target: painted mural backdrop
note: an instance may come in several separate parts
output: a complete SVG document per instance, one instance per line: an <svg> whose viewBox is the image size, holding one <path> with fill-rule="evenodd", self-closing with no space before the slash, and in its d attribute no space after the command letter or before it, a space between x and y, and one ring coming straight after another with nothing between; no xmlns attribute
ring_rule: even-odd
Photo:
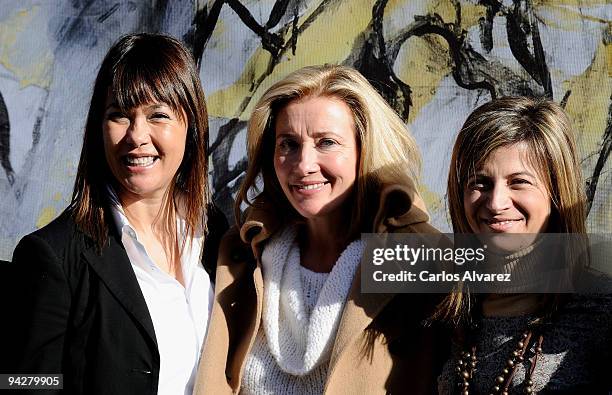
<svg viewBox="0 0 612 395"><path fill-rule="evenodd" d="M544 95L562 103L576 125L589 202L588 229L593 232L612 231L612 184L610 154L612 147L612 7L607 0L254 0L166 1L56 0L52 1L2 0L0 19L0 259L9 259L19 237L51 221L68 205L80 149L83 128L95 74L105 52L120 35L137 31L164 32L179 38L191 48L199 65L211 117L212 185L216 202L229 214L233 196L245 172L245 124L254 103L269 86L293 70L310 64L337 63L353 66L362 72L404 119L419 142L424 158L421 190L437 227L448 231L445 202L445 182L452 143L459 128L470 111L483 102L502 95Z"/></svg>

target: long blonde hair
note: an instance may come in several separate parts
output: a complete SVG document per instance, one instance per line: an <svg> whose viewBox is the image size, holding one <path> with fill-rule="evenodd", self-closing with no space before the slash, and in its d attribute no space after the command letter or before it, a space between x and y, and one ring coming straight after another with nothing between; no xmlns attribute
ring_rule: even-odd
<svg viewBox="0 0 612 395"><path fill-rule="evenodd" d="M268 89L255 106L248 125L247 149L249 166L235 202L236 223L241 224L241 205L262 205L274 211L275 215L285 216L284 222L300 218L286 198L278 182L273 165L275 131L274 120L279 111L291 101L310 96L327 96L340 99L350 108L356 129L359 151L358 180L356 184L352 216L353 222L349 234L369 230L372 204L370 194L382 184L411 184L416 186L420 171L420 155L415 141L400 118L359 72L351 68L337 65L307 66L290 74ZM256 199L248 198L251 191L259 192ZM259 191L257 183L260 176L264 187Z"/></svg>

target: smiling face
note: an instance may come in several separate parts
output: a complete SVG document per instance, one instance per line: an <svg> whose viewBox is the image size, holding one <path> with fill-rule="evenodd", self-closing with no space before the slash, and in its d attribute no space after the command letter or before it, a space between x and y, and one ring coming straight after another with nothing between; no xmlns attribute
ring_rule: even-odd
<svg viewBox="0 0 612 395"><path fill-rule="evenodd" d="M181 117L177 114L167 105L163 103L150 103L122 112L112 101L111 94L107 100L102 126L105 156L110 169L119 186L118 194L122 201L126 199L159 198L163 196L171 184L183 159L187 134L187 129L184 121L185 115Z"/></svg>
<svg viewBox="0 0 612 395"><path fill-rule="evenodd" d="M335 219L351 196L357 175L357 168L359 153L352 113L348 106L339 98L318 96L299 99L290 102L279 111L275 124L274 169L279 182L286 197L298 213L306 219Z"/></svg>
<svg viewBox="0 0 612 395"><path fill-rule="evenodd" d="M551 209L551 202L544 184L535 170L526 159L526 147L522 143L499 148L490 154L481 168L477 170L475 176L469 180L464 189L463 204L468 223L474 233L527 233L534 234L547 231Z"/></svg>

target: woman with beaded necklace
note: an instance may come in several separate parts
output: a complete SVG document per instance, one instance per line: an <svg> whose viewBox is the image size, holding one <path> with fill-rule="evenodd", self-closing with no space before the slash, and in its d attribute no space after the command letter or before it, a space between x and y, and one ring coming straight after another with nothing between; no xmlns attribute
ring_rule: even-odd
<svg viewBox="0 0 612 395"><path fill-rule="evenodd" d="M505 97L482 105L469 116L458 135L453 151L448 181L448 200L454 233L505 234L570 233L584 236L586 215L584 186L569 119L560 106L548 100L519 97ZM586 394L607 393L612 387L603 379L610 356L612 314L612 298L608 295L570 295L526 293L509 293L470 295L466 292L458 292L451 295L436 315L458 324L453 341L453 353L438 380L440 394L498 394L541 393ZM516 253L505 256L503 270L511 271L520 278L530 264L539 247L534 244ZM564 264L568 264L568 256L563 254ZM545 257L549 262L555 257Z"/></svg>

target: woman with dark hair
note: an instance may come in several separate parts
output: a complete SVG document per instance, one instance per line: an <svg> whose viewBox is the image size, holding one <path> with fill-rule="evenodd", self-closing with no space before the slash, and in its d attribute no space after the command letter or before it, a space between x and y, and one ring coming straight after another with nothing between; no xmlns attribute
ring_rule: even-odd
<svg viewBox="0 0 612 395"><path fill-rule="evenodd" d="M469 293L464 289L451 295L436 314L458 324L453 343L453 356L447 363L439 380L439 393L444 394L507 394L530 393L563 394L607 394L612 388L607 377L611 358L612 298L608 295L571 295L569 285L576 286L579 272L584 280L589 275L601 283L599 290L611 289L605 277L587 270L583 242L586 238L586 196L570 120L560 106L549 100L524 97L505 97L484 104L471 113L458 135L453 150L448 181L448 200L453 228L456 233L473 233L505 247L515 245L511 250L488 252L487 258L499 272L511 275L513 284L505 292ZM542 233L568 233L565 239L542 236ZM559 282L551 285L551 276L560 272ZM549 263L555 264L556 271L545 271ZM555 240L567 240L572 242L553 244Z"/></svg>
<svg viewBox="0 0 612 395"><path fill-rule="evenodd" d="M207 155L208 123L203 91L193 59L186 49L175 39L157 34L135 34L123 37L113 45L103 61L95 83L72 200L67 210L47 226L23 238L14 252L13 261L19 270L22 293L19 305L23 316L17 323L20 337L16 343L19 362L15 371L26 373L64 373L64 392L90 394L191 394L202 342L206 332L212 288L208 273L216 257L216 237L225 230L225 219L211 209L207 178Z"/></svg>

